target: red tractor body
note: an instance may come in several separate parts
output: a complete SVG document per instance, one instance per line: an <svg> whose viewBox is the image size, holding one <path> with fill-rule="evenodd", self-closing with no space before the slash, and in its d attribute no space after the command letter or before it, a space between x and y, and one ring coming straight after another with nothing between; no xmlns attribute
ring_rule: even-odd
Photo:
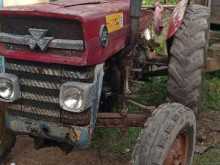
<svg viewBox="0 0 220 165"><path fill-rule="evenodd" d="M41 29L45 28L44 24L47 22L51 24L47 32L46 37L52 36L55 39L67 39L71 40L74 39L83 41L83 48L79 51L72 50L68 52L64 50L59 50L55 53L54 53L57 49L54 50L50 49L43 51L33 51L21 47L13 49L8 49L5 44L0 44L0 54L2 54L9 58L42 62L51 63L65 64L78 66L93 65L101 63L115 54L124 48L125 48L128 42L130 31L130 12L129 14L130 5L129 0L120 0L116 1L110 0L106 1L98 0L87 0L85 1L78 0L74 1L65 1L61 3L57 2L46 4L41 4L28 6L7 8L3 9L0 13L3 27L8 33L12 33L19 32L24 34L28 34L28 28L35 27ZM109 34L108 44L103 47L100 42L100 31L102 26L106 25L109 30ZM141 20L141 30L143 31L146 26L149 18L150 20L151 12L144 11L142 15ZM37 25L33 25L36 20ZM23 21L27 19L27 23ZM56 34L60 34L57 37Z"/></svg>
<svg viewBox="0 0 220 165"><path fill-rule="evenodd" d="M165 73L169 72L168 89L172 101L183 103L187 106L186 100L197 107L197 87L202 74L198 74L196 81L192 81L186 76L201 72L203 61L205 42L194 44L191 36L179 37L175 35L186 35L180 31L186 29L193 35L190 28L197 29L204 26L190 20L191 14L206 26L208 14L206 9L196 6L189 6L189 0L180 0L176 6L162 6L159 2L152 6L142 8L142 0L61 0L54 2L15 7L4 8L0 10L0 140L4 143L0 144L0 150L5 152L13 146L14 135L21 134L29 135L34 138L36 144L50 140L66 144L70 147L86 148L90 145L93 134L96 127L116 128L143 127L148 118L153 117L147 128L161 133L157 138L152 135L153 139L143 138L152 141L160 138L168 131L161 129L171 128L169 124L172 120L173 126L169 133L169 141L164 143L164 151L152 152L153 155L163 153L171 153L171 157L178 157L172 152L176 147L174 142L183 139L188 141L182 143L183 147L194 146L195 136L195 120L194 113L187 108L179 104L168 104L160 107L154 115L155 106L147 106L136 102L131 94L130 84L145 80L149 72ZM153 37L163 34L164 48L168 51L162 56L157 55L156 46L161 45L153 41ZM180 164L190 164L193 154L193 148L186 148L182 159ZM181 93L185 97L189 89L194 89L195 97L188 96L184 101L178 99ZM137 111L129 113L127 104L132 104L145 111ZM193 31L196 37L205 38L206 31L204 29L199 35ZM149 164L160 164L155 161L163 162L165 158L157 156L158 160L154 160ZM135 149L134 155L143 155L135 152L141 151L138 147L149 150L145 147L138 145ZM139 157L135 156L134 165L146 164L139 161ZM155 143L156 147L144 141L138 144L146 144L154 149L160 145ZM199 55L191 52L197 50L196 48L201 48ZM164 7L169 11L169 16L165 14ZM166 20L166 28L163 24L163 15ZM194 64L195 58L199 58L199 63ZM145 160L153 158L149 153ZM180 43L179 39L184 39L184 44ZM166 164L174 164L168 160ZM197 14L198 9L203 15ZM154 65L158 70L153 71ZM179 61L183 62L179 66ZM154 125L154 129L149 126ZM194 67L193 71L189 70Z"/></svg>

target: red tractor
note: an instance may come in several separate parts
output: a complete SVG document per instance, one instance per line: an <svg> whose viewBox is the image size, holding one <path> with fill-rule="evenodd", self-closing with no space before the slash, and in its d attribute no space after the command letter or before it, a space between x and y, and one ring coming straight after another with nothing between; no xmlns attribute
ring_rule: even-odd
<svg viewBox="0 0 220 165"><path fill-rule="evenodd" d="M161 23L163 14L162 7L158 1L154 7L142 8L142 0L64 0L40 4L16 7L4 8L0 11L0 98L1 104L0 119L0 155L2 160L5 155L12 147L18 134L30 135L35 141L48 139L63 143L72 147L85 148L89 146L95 127L121 128L136 127L144 127L134 149L132 160L133 165L191 165L193 157L196 133L196 119L194 113L198 111L201 94L202 76L207 46L207 39L209 11L206 7L191 4L190 0L179 0L169 19L166 31ZM150 106L146 106L130 100L129 84L130 80L141 80L145 75L149 62L156 65L160 64L164 65L168 74L168 102L156 108ZM166 46L168 55L162 58L149 55L153 48L149 46L150 32L149 28L152 24L157 34L164 30ZM146 111L135 113L129 113L127 109L128 101ZM112 111L116 102L118 108L117 112Z"/></svg>

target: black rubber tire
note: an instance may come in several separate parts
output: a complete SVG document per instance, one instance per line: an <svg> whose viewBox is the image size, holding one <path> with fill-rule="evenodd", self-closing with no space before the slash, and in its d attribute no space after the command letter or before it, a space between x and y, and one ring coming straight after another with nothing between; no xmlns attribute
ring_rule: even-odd
<svg viewBox="0 0 220 165"><path fill-rule="evenodd" d="M173 103L171 104L165 104L161 106L156 110L151 118L149 118L145 125L145 127L141 134L141 136L139 137L132 156L132 165L163 165L166 158L168 152L175 140L179 133L184 130L187 134L189 138L189 143L188 156L187 165L191 165L193 157L196 138L196 121L194 113L186 107L177 103Z"/></svg>
<svg viewBox="0 0 220 165"><path fill-rule="evenodd" d="M170 57L168 73L168 95L171 102L177 102L189 107L196 113L199 111L200 106L200 102L202 95L201 91L202 89L203 72L204 68L208 44L208 39L207 35L208 33L209 25L208 21L210 13L208 8L200 5L189 5L186 12L182 26L180 28L174 36L170 50Z"/></svg>

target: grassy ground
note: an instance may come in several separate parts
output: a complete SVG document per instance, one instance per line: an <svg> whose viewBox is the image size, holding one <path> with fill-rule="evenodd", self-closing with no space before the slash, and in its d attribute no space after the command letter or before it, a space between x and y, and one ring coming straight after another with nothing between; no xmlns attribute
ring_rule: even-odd
<svg viewBox="0 0 220 165"><path fill-rule="evenodd" d="M130 128L127 133L127 135L123 134L124 133L119 130L121 129L97 129L95 134L95 138L93 142L93 147L99 149L103 151L110 152L118 154L124 154L125 156L129 156L130 152L132 149L141 130L142 129L134 128ZM166 91L166 82L167 78L165 77L156 77L158 78L153 78L142 85L141 86L137 91L138 95L134 99L141 103L145 105L159 105L165 102L167 94ZM130 105L129 106L129 111L135 111L137 110L134 106Z"/></svg>
<svg viewBox="0 0 220 165"><path fill-rule="evenodd" d="M139 134L140 130L141 129L131 128L128 131L127 136L122 133L119 129L96 129L95 139L92 146L97 149L103 152L109 152L114 153L117 155L124 156L125 158L129 158L132 151L132 147L133 147ZM135 98L146 105L159 105L166 102L167 93L166 89L166 85L167 77L155 77L146 82L142 85L138 91L139 95ZM220 111L220 72L210 74L206 75L205 86L206 86L205 91L205 95L203 103L203 111ZM220 165L220 148L218 149L214 149L203 155L196 156L194 165ZM133 111L134 107L130 106L130 110Z"/></svg>
<svg viewBox="0 0 220 165"><path fill-rule="evenodd" d="M203 154L204 155L195 156L194 161L194 165L220 165L220 147L217 147L213 149Z"/></svg>
<svg viewBox="0 0 220 165"><path fill-rule="evenodd" d="M214 72L216 73L211 73L206 76L205 87L205 98L203 108L204 111L220 111L220 72Z"/></svg>

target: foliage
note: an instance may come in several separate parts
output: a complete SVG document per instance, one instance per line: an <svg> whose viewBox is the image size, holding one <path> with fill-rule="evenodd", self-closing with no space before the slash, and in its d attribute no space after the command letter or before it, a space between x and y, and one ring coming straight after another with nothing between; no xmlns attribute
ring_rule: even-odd
<svg viewBox="0 0 220 165"><path fill-rule="evenodd" d="M206 75L206 77L204 85L204 94L203 107L203 111L220 111L220 72L216 72L214 73L210 73Z"/></svg>
<svg viewBox="0 0 220 165"><path fill-rule="evenodd" d="M146 6L150 5L154 5L154 3L158 0L143 0L143 5ZM169 4L176 4L176 0L160 0L160 1L163 5L164 3Z"/></svg>

